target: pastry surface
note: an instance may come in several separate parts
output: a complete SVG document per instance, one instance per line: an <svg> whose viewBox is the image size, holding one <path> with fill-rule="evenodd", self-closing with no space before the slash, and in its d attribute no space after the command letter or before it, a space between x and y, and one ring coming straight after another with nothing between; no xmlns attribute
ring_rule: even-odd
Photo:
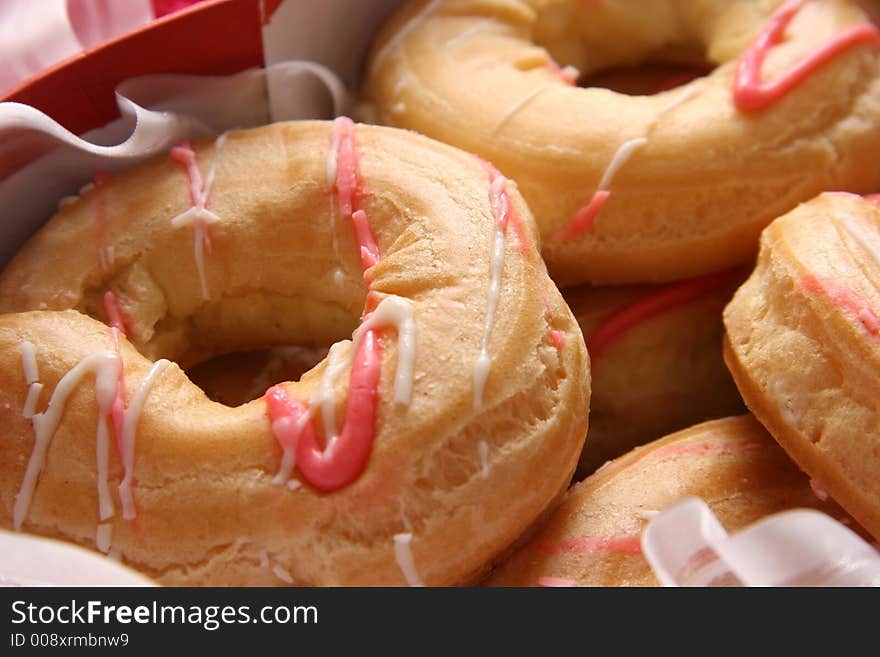
<svg viewBox="0 0 880 657"><path fill-rule="evenodd" d="M589 433L580 460L578 473L581 477L589 474L604 463L642 444L703 421L742 413L745 407L722 358L723 326L720 313L745 275L741 270L722 273L661 286L576 287L563 289L563 294L584 332L591 361L592 389Z"/></svg>
<svg viewBox="0 0 880 657"><path fill-rule="evenodd" d="M364 93L382 123L409 128L483 156L517 182L537 220L542 236L542 253L555 280L562 285L583 282L610 284L672 281L717 272L754 257L760 230L776 217L825 189L866 193L880 187L880 171L874 164L880 144L880 36L856 1L742 1L638 0L587 3L574 0L436 0L409 2L390 21L373 48ZM708 75L654 95L630 96L603 88L578 88L575 83L603 70L658 60L713 69Z"/></svg>
<svg viewBox="0 0 880 657"><path fill-rule="evenodd" d="M758 264L750 279L739 289L723 314L726 330L725 359L748 406L796 462L875 537L880 537L880 404L876 393L880 372L880 286L880 206L851 194L825 193L773 222L763 233Z"/></svg>
<svg viewBox="0 0 880 657"><path fill-rule="evenodd" d="M820 501L806 477L752 416L741 416L703 423L638 448L608 464L571 489L566 499L534 536L490 575L488 586L655 586L659 584L641 550L641 534L653 514L684 498L698 496L706 502L730 534L763 517L784 510L812 506L853 527L851 520L833 501Z"/></svg>
<svg viewBox="0 0 880 657"><path fill-rule="evenodd" d="M514 186L475 157L410 132L338 121L280 123L188 147L104 181L62 210L22 249L0 278L0 511L0 523L117 553L125 563L166 584L329 585L455 584L470 581L560 495L570 481L587 427L590 369L580 330L537 255L534 221ZM330 345L331 355L296 381L275 386L259 398L234 409L209 400L180 369L226 352L289 344ZM211 244L199 254L198 244L208 236Z"/></svg>

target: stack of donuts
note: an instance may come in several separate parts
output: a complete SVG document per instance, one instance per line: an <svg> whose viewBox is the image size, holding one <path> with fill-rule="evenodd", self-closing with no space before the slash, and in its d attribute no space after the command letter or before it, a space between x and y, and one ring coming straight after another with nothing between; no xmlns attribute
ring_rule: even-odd
<svg viewBox="0 0 880 657"><path fill-rule="evenodd" d="M873 542L880 537L880 202L880 42L875 3L855 0L414 0L403 3L377 36L364 67L359 119L279 123L175 147L167 155L116 176L94 171L94 184L63 203L0 274L0 523L4 528L75 542L115 558L163 585L649 586L658 583L642 554L640 534L655 513L686 496L702 497L731 532L769 514L798 507L817 507Z"/></svg>

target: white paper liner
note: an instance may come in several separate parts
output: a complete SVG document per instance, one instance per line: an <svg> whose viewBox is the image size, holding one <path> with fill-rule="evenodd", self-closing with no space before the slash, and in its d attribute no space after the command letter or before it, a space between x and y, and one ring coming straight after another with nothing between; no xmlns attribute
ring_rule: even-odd
<svg viewBox="0 0 880 657"><path fill-rule="evenodd" d="M658 580L665 586L702 586L733 585L758 587L805 586L829 586L842 587L865 586L880 587L880 554L852 531L826 514L810 509L799 509L771 515L729 536L704 501L698 498L688 498L666 509L652 519L642 535L642 549Z"/></svg>
<svg viewBox="0 0 880 657"><path fill-rule="evenodd" d="M111 559L75 545L45 538L22 535L0 529L0 586L156 586L155 582Z"/></svg>
<svg viewBox="0 0 880 657"><path fill-rule="evenodd" d="M116 93L121 118L104 127L78 137L32 106L16 103L0 103L0 267L4 266L28 238L55 213L60 198L77 193L98 171L115 172L123 170L163 153L184 139L199 139L228 130L253 127L275 121L299 119L330 119L348 110L348 95L342 82L332 71L314 62L296 61L275 64L265 69L252 69L235 75L214 77L170 75L145 76L128 80L118 86ZM274 91L270 108L266 80L270 75Z"/></svg>

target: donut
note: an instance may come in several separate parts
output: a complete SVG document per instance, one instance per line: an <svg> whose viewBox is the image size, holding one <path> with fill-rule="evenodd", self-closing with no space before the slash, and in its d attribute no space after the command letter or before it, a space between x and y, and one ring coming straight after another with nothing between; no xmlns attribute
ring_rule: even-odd
<svg viewBox="0 0 880 657"><path fill-rule="evenodd" d="M546 523L491 574L484 584L488 586L655 586L659 584L641 549L641 535L650 519L658 512L686 497L701 497L728 532L734 532L770 514L796 508L815 508L858 530L846 513L831 500L821 500L810 486L810 482L760 424L750 414L701 423L638 448L600 468L594 475L573 486L563 503L553 511Z"/></svg>
<svg viewBox="0 0 880 657"><path fill-rule="evenodd" d="M589 432L578 466L578 477L583 478L607 461L622 455L637 446L706 420L744 413L743 403L722 358L723 325L720 314L736 288L746 278L743 270L730 270L720 273L668 284L609 287L581 286L563 289L563 295L583 330L591 360L591 402Z"/></svg>
<svg viewBox="0 0 880 657"><path fill-rule="evenodd" d="M874 393L880 370L880 205L850 194L825 193L777 219L763 232L758 263L752 275L737 292L724 312L725 335L724 358L747 405L799 466L873 535L880 539L880 406Z"/></svg>
<svg viewBox="0 0 880 657"><path fill-rule="evenodd" d="M21 249L0 278L0 525L95 547L165 585L450 585L474 578L562 494L570 481L587 429L590 369L582 335L537 252L535 224L514 184L472 155L405 131L362 125L343 117L331 122L293 122L228 133L107 178L63 208ZM299 379L270 387L260 398L234 408L210 400L186 377L185 368L220 354L276 345L328 345L329 356Z"/></svg>
<svg viewBox="0 0 880 657"><path fill-rule="evenodd" d="M483 156L517 182L538 223L549 271L558 284L614 284L676 281L718 272L755 257L760 230L776 217L827 189L865 193L880 187L880 169L873 164L880 145L880 33L854 0L725 1L631 0L585 2L575 0L420 0L407 3L388 23L373 46L363 93L381 123L411 129ZM575 85L606 69L664 60L683 65L712 67L710 74L658 93L630 96L604 88L582 88Z"/></svg>

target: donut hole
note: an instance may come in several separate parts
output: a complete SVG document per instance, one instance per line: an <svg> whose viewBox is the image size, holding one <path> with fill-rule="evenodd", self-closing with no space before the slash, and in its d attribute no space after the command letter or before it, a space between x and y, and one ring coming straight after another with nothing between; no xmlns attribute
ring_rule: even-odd
<svg viewBox="0 0 880 657"><path fill-rule="evenodd" d="M210 400L234 407L261 397L270 386L286 381L295 381L325 358L329 350L329 346L289 345L256 350L234 352L220 355L198 364L185 371L191 381L205 392Z"/></svg>
<svg viewBox="0 0 880 657"><path fill-rule="evenodd" d="M155 324L152 339L140 349L154 359L165 357L178 363L187 373L193 383L201 388L210 399L234 407L259 397L273 384L284 381L296 381L325 357L331 344L350 337L358 324L365 297L353 292L358 286L351 286L346 295L332 299L316 299L306 294L286 296L264 291L237 294L201 305L196 312L183 318L167 317Z"/></svg>
<svg viewBox="0 0 880 657"><path fill-rule="evenodd" d="M366 287L361 277L343 267L317 259L302 262L301 269L313 265L314 275L294 280L279 281L277 277L256 277L250 284L234 287L230 285L206 300L177 296L139 265L128 266L108 283L102 282L86 291L78 310L106 324L112 323L105 303L105 294L112 292L129 342L148 359L155 361L162 358L175 362L211 400L234 407L260 397L270 385L284 381L295 381L322 360L333 343L350 338L359 323L366 299ZM289 272L298 259L290 259L289 265L278 269Z"/></svg>
<svg viewBox="0 0 880 657"><path fill-rule="evenodd" d="M548 3L538 12L531 41L545 51L560 68L571 67L581 72L576 84L581 87L598 87L633 96L657 94L682 85L712 72L718 64L709 58L707 43L701 26L713 22L712 12L689 4L657 0L652 2L608 3L557 0Z"/></svg>
<svg viewBox="0 0 880 657"><path fill-rule="evenodd" d="M582 87L594 87L605 88L622 94L634 96L652 95L679 87L711 73L715 68L708 63L689 63L662 61L650 61L638 65L611 68L597 71L579 80L578 85Z"/></svg>

